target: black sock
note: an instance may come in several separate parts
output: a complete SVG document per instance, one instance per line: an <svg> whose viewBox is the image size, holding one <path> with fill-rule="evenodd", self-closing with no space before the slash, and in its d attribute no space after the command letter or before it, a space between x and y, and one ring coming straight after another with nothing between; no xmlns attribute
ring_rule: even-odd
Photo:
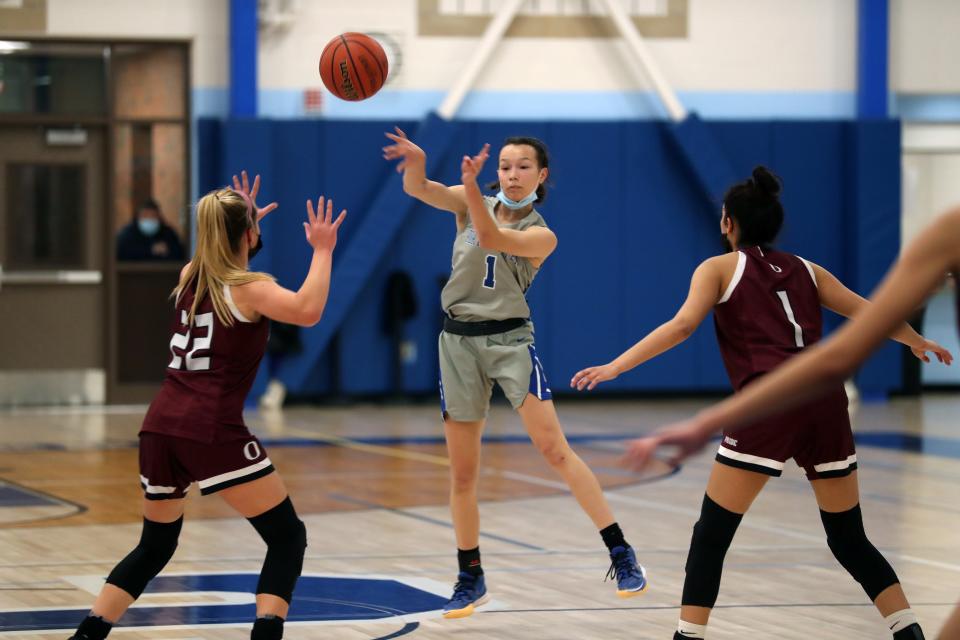
<svg viewBox="0 0 960 640"><path fill-rule="evenodd" d="M925 640L920 625L914 622L907 627L896 632L893 635L894 640Z"/></svg>
<svg viewBox="0 0 960 640"><path fill-rule="evenodd" d="M599 531L604 543L607 547L609 551L616 547L628 547L629 545L625 540L622 532L617 522L616 522Z"/></svg>
<svg viewBox="0 0 960 640"><path fill-rule="evenodd" d="M283 630L284 618L277 616L268 614L255 620L251 634L251 640L280 640L283 636Z"/></svg>
<svg viewBox="0 0 960 640"><path fill-rule="evenodd" d="M481 565L479 547L468 550L458 549L457 553L458 557L459 571L475 576L482 575L483 571Z"/></svg>
<svg viewBox="0 0 960 640"><path fill-rule="evenodd" d="M104 640L112 629L112 624L106 621L100 616L88 615L79 625L75 634L70 640Z"/></svg>

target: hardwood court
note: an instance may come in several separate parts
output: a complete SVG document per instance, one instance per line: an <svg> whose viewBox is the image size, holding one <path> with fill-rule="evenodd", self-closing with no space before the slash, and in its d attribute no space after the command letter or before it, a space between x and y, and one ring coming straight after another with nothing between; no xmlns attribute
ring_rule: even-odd
<svg viewBox="0 0 960 640"><path fill-rule="evenodd" d="M309 533L309 546L295 608L311 619L289 624L287 638L417 638L510 639L665 638L674 631L687 546L714 452L708 451L676 472L664 465L641 479L616 467L622 440L693 412L703 403L674 401L572 403L559 401L560 414L572 443L598 474L630 542L649 571L651 589L641 597L621 601L603 578L608 563L599 536L524 435L519 420L505 406L494 407L488 427L481 487L484 562L494 602L468 619L445 621L434 611L455 578L454 540L447 509L446 457L437 410L433 406L291 409L275 414L250 413L248 420L286 480ZM59 609L64 620L79 620L107 571L136 543L140 519L135 442L143 406L106 410L25 410L0 413L4 435L0 462L0 637L65 638L63 631L11 631L12 612L30 609L37 620ZM929 637L933 636L960 594L960 514L955 492L960 478L960 432L954 424L960 403L949 395L862 406L855 416L864 511L868 534L894 565ZM728 557L720 599L710 627L711 638L745 638L770 633L779 638L887 638L880 617L827 550L812 496L799 470L790 466L782 479L772 480L739 530ZM115 631L111 638L248 638L247 625L223 626L222 612L253 601L236 588L259 570L264 547L250 526L213 497L188 499L187 519L179 548L156 592L144 595L141 610L150 627Z"/></svg>

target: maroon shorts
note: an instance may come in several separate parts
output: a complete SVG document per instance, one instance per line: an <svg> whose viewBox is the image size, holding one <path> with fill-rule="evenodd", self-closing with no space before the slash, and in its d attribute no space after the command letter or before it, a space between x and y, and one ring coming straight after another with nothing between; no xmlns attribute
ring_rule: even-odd
<svg viewBox="0 0 960 640"><path fill-rule="evenodd" d="M251 434L242 439L209 444L179 437L149 432L141 432L139 448L140 480L146 498L152 500L176 499L183 498L192 482L197 482L202 495L210 494L223 489L264 477L275 470L258 438Z"/></svg>
<svg viewBox="0 0 960 640"><path fill-rule="evenodd" d="M792 458L804 469L809 480L847 476L858 467L847 406L848 402L845 390L841 387L823 398L794 410L765 419L751 426L729 433L725 430L715 461L731 466L773 476L781 476L786 460Z"/></svg>

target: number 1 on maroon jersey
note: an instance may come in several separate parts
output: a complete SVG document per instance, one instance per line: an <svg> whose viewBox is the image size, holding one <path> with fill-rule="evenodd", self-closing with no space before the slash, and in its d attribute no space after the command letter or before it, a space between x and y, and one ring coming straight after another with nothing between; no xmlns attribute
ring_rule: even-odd
<svg viewBox="0 0 960 640"><path fill-rule="evenodd" d="M786 291L782 290L776 292L784 309L787 318L794 330L795 343L797 347L804 347L803 335L801 326L796 321L795 316Z"/></svg>

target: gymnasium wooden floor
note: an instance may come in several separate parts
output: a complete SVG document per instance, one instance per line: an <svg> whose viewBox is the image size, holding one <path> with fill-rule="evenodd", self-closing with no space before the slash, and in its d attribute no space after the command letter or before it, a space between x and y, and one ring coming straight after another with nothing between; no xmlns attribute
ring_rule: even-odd
<svg viewBox="0 0 960 640"><path fill-rule="evenodd" d="M447 467L438 412L434 406L295 408L271 414L251 412L247 419L287 482L309 534L302 611L316 607L311 619L288 625L287 638L381 639L394 638L523 639L670 638L675 627L687 547L713 456L712 448L677 471L663 465L642 479L616 467L623 439L694 412L703 401L564 402L557 402L569 438L599 476L629 540L648 569L651 587L643 596L621 601L604 577L608 562L598 534L525 437L518 418L504 405L494 407L487 431L481 487L482 551L493 603L468 619L446 621L435 610L455 578L454 540L447 508ZM144 406L100 410L13 410L0 413L0 638L66 638L67 632L50 630L50 616L79 620L106 572L135 544L139 531L140 506L135 441ZM960 594L960 430L956 425L960 402L956 395L928 395L922 399L863 405L855 413L863 504L868 534L895 567L929 637L933 637ZM799 470L790 464L782 479L771 481L742 525L728 557L719 603L710 625L710 638L875 639L890 636L857 585L838 567L825 545L816 506ZM250 526L214 497L191 497L180 547L166 572L188 576L142 598L143 606L161 613L144 628L114 631L113 638L241 639L249 637L248 624L233 624L216 611L248 611L252 599L233 588L259 571L264 547ZM15 615L46 621L46 631L11 630Z"/></svg>

